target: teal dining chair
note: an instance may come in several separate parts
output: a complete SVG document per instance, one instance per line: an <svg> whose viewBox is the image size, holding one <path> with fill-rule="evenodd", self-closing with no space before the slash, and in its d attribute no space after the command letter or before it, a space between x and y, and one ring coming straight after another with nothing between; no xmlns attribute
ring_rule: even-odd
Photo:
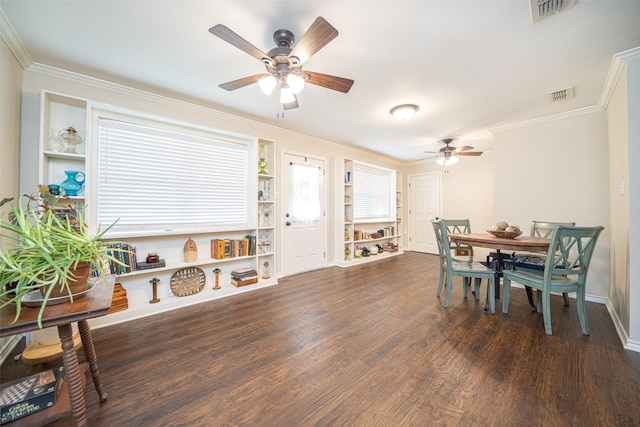
<svg viewBox="0 0 640 427"><path fill-rule="evenodd" d="M444 307L448 307L451 297L453 280L455 276L463 277L463 294L466 299L468 296L468 290L471 278L475 280L475 294L476 300L479 300L480 290L480 285L482 278L487 278L489 286L489 309L492 314L495 313L495 272L479 262L475 261L470 257L466 259L456 259L451 256L451 247L449 241L447 228L444 220L431 221L435 232L440 259L440 274L437 295L439 298L446 281L446 293Z"/></svg>
<svg viewBox="0 0 640 427"><path fill-rule="evenodd" d="M544 270L517 268L513 270L503 270L503 313L508 313L510 298L511 280L537 290L537 311L542 312L545 330L548 335L552 334L550 303L550 296L552 292L576 292L577 310L583 334L589 335L585 306L586 280L588 271L595 246L603 227L581 227L555 226L550 236L551 242L545 260Z"/></svg>
<svg viewBox="0 0 640 427"><path fill-rule="evenodd" d="M469 219L443 219L445 225L448 233L471 233L471 227ZM470 256L473 256L473 247L450 242L450 248L455 251L455 255L459 255L465 252Z"/></svg>
<svg viewBox="0 0 640 427"><path fill-rule="evenodd" d="M572 227L575 226L575 222L554 222L538 221L534 220L531 225L530 236L533 237L549 238L555 227L560 226ZM563 301L565 306L569 306L569 300L568 293L563 292Z"/></svg>

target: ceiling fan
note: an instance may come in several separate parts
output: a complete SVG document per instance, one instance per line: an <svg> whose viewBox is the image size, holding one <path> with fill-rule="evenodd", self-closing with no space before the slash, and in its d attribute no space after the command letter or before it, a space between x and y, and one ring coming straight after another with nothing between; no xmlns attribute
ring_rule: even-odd
<svg viewBox="0 0 640 427"><path fill-rule="evenodd" d="M210 28L209 32L261 61L264 65L268 74L261 73L218 85L223 89L231 91L254 83L258 83L262 91L269 96L277 86L280 90L280 100L285 110L299 107L296 95L301 91L304 86L305 82L345 93L349 91L354 82L350 79L304 70L302 66L308 59L331 41L338 36L338 31L323 18L319 16L295 45L295 38L292 32L285 29L274 31L273 38L277 46L265 53L222 24L216 25Z"/></svg>
<svg viewBox="0 0 640 427"><path fill-rule="evenodd" d="M425 151L425 153L434 153L439 155L426 158L433 158L438 157L437 163L441 165L447 166L452 165L458 162L460 156L479 156L484 153L481 151L469 151L475 148L471 146L464 146L459 149L450 145L453 141L453 138L448 138L441 141L446 145L437 152L431 151Z"/></svg>

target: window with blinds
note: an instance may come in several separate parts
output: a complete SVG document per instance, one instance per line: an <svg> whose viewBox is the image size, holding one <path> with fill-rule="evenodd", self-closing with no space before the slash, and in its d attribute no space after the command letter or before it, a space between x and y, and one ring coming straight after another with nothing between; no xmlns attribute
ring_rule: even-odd
<svg viewBox="0 0 640 427"><path fill-rule="evenodd" d="M170 232L190 232L249 227L249 175L250 141L228 141L213 135L208 137L200 132L189 133L187 129L173 131L106 118L98 118L98 130L97 213L99 226L104 227L118 220L111 233L118 234L147 234Z"/></svg>
<svg viewBox="0 0 640 427"><path fill-rule="evenodd" d="M361 163L354 162L353 196L354 214L354 220L388 221L394 219L395 212L392 208L392 185L395 189L395 172L388 169L378 167Z"/></svg>

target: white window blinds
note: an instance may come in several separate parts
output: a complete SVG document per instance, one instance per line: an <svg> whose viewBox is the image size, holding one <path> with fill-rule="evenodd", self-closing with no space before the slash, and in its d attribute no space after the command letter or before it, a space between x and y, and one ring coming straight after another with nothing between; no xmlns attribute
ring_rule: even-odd
<svg viewBox="0 0 640 427"><path fill-rule="evenodd" d="M354 204L354 220L391 220L391 209L390 198L392 181L391 176L392 171L385 169L359 163L354 163L354 176L353 180Z"/></svg>
<svg viewBox="0 0 640 427"><path fill-rule="evenodd" d="M98 170L98 222L102 228L119 219L112 232L119 233L213 230L217 229L247 227L248 221L249 143L234 142L160 129L108 119L100 118L98 122L99 139Z"/></svg>

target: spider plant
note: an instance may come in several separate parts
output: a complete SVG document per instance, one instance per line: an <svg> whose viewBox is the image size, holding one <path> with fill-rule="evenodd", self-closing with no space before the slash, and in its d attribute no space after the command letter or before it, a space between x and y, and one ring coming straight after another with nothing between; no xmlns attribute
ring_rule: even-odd
<svg viewBox="0 0 640 427"><path fill-rule="evenodd" d="M81 280L74 270L85 263L106 282L105 275L105 266L111 261L122 264L112 254L120 249L112 247L111 242L102 240L105 234L113 225L92 234L83 220L83 213L79 212L76 219L75 211L68 206L64 208L64 200L49 194L46 186L39 186L39 193L32 195L23 194L19 200L5 199L0 203L0 207L9 202L10 209L7 215L0 218L0 234L6 240L0 254L0 309L14 304L16 313L13 323L19 318L21 311L21 301L25 295L37 289L42 293L42 302L38 316L38 325L42 328L42 316L49 300L55 290L68 296L73 303L73 294L71 286Z"/></svg>

